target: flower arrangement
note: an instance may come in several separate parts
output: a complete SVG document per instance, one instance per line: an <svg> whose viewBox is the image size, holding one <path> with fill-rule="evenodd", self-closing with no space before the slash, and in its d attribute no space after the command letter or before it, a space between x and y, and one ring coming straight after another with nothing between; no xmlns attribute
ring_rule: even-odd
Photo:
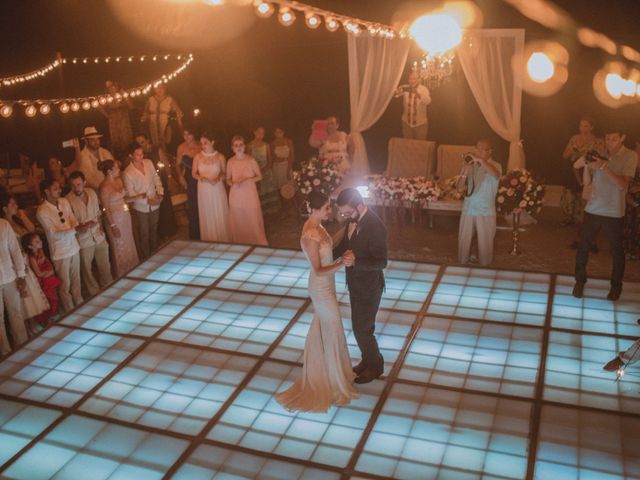
<svg viewBox="0 0 640 480"><path fill-rule="evenodd" d="M440 181L440 188L442 192L442 198L450 200L463 200L465 195L464 190L457 189L457 185L461 175L456 175L453 177Z"/></svg>
<svg viewBox="0 0 640 480"><path fill-rule="evenodd" d="M307 195L314 190L320 191L328 196L340 185L343 176L335 163L319 161L315 156L308 161L302 164L300 170L293 171L293 177L300 191L303 195Z"/></svg>
<svg viewBox="0 0 640 480"><path fill-rule="evenodd" d="M377 199L384 203L391 200L412 204L423 204L429 201L434 201L441 197L441 192L439 186L434 182L423 177L415 177L411 178L399 177L388 177L380 175L372 175L367 177L369 184L369 192Z"/></svg>
<svg viewBox="0 0 640 480"><path fill-rule="evenodd" d="M530 214L535 214L539 213L542 207L545 193L545 188L539 181L534 178L530 172L524 169L516 169L509 172L500 178L496 200L496 204L497 212L503 214L510 214L516 211L525 211Z"/></svg>

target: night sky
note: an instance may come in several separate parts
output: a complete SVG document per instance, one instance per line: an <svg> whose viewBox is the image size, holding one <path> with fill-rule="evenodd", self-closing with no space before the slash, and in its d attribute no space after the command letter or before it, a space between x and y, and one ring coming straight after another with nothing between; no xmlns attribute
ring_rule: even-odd
<svg viewBox="0 0 640 480"><path fill-rule="evenodd" d="M179 14L169 14L149 0L25 0L0 2L2 76L30 70L51 61L58 50L64 56L120 55L193 51L197 61L168 88L187 113L198 107L203 111L198 123L218 133L217 147L228 155L230 137L237 133L248 135L256 125L266 125L268 132L281 125L294 140L301 159L312 153L306 142L312 120L336 113L348 131L349 109L346 33L308 30L300 17L292 27L282 27L275 18L260 20L249 7L222 17L215 8L203 5L179 8ZM526 39L553 39L565 45L570 53L569 80L559 93L545 100L524 94L522 123L528 167L554 184L562 177L557 165L563 148L570 135L577 130L578 117L583 113L593 115L599 124L621 123L627 128L629 140L639 137L640 102L617 110L604 107L594 97L591 84L594 73L610 58L598 50L587 49L578 45L573 32L556 33L531 22L501 0L477 0L484 15L484 28L526 28ZM0 150L15 159L21 150L43 163L50 154L69 155L61 150L61 141L81 134L83 126L94 125L104 131L107 123L98 111L63 115L57 112L27 120L18 107L10 119L0 118ZM174 63L93 66L64 66L63 70L21 88L0 88L1 98L45 98L103 93L104 79L117 79L125 88L147 81L176 67ZM495 140L496 159L506 165L507 144L494 134L484 120L460 70L449 82L432 92L433 101L429 109L431 139L439 143L468 144L485 135ZM640 49L637 21L640 16L640 0L566 0L554 2L571 13L577 22L605 33L617 42ZM393 100L380 122L364 135L373 169L380 171L385 167L388 138L400 135L400 103ZM391 0L359 0L327 1L315 0L307 3L370 20L389 22L398 6L408 3ZM112 7L125 4L124 15L132 25L124 25ZM160 43L150 41L141 31L148 30ZM147 17L138 17L138 8L149 8ZM409 59L417 59L419 52L413 48Z"/></svg>

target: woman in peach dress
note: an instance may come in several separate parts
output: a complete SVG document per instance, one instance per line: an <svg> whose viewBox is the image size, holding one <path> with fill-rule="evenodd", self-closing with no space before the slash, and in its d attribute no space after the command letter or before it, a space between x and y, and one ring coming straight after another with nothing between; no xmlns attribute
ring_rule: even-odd
<svg viewBox="0 0 640 480"><path fill-rule="evenodd" d="M229 195L229 219L232 242L267 246L268 244L265 233L260 201L256 185L262 178L261 170L255 159L245 153L245 142L243 137L235 136L232 141L232 148L235 155L228 160L227 167L227 182L231 187Z"/></svg>

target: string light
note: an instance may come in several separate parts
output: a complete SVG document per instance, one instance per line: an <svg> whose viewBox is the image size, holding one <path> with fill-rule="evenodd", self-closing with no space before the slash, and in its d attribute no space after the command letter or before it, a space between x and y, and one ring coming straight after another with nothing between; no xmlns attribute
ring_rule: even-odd
<svg viewBox="0 0 640 480"><path fill-rule="evenodd" d="M335 18L331 17L326 17L325 20L325 25L328 31L333 32L337 31L340 27L340 24Z"/></svg>
<svg viewBox="0 0 640 480"><path fill-rule="evenodd" d="M43 77L61 65L64 62L56 58L56 60L52 62L45 66L31 72L15 75L13 76L0 78L0 86L4 86L6 87Z"/></svg>
<svg viewBox="0 0 640 480"><path fill-rule="evenodd" d="M293 24L296 18L295 13L294 12L287 8L281 8L279 11L278 18L279 22L284 26L289 26Z"/></svg>
<svg viewBox="0 0 640 480"><path fill-rule="evenodd" d="M321 22L319 16L314 13L307 13L305 17L305 22L308 27L312 29L315 29L319 27Z"/></svg>
<svg viewBox="0 0 640 480"><path fill-rule="evenodd" d="M273 5L273 4L261 1L256 5L256 13L259 17L264 18L269 18L274 13L275 9Z"/></svg>
<svg viewBox="0 0 640 480"><path fill-rule="evenodd" d="M129 89L112 95L96 95L84 97L59 99L13 100L0 100L0 116L7 118L13 114L13 105L18 104L24 107L26 116L33 117L39 112L44 115L49 114L53 105L57 106L61 113L76 112L82 110L86 111L115 102L120 102L128 98L132 98L150 93L153 88L171 81L180 74L194 61L193 54L167 55L161 58L183 58L181 65L170 73L162 75L159 79ZM65 59L65 63L85 60L75 58L73 59ZM106 61L106 57L100 57L100 61ZM87 61L95 60L88 57ZM129 57L132 62L135 57Z"/></svg>

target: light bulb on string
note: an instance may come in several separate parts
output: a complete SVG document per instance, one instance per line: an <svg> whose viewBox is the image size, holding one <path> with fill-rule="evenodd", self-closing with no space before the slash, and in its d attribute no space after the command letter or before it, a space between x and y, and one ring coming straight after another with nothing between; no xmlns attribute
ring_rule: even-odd
<svg viewBox="0 0 640 480"><path fill-rule="evenodd" d="M100 105L105 105L107 104L107 100L106 97L102 96L98 98L98 101Z"/></svg>
<svg viewBox="0 0 640 480"><path fill-rule="evenodd" d="M319 27L321 22L320 18L317 14L313 13L310 12L305 15L305 22L307 26L311 29L315 29Z"/></svg>
<svg viewBox="0 0 640 480"><path fill-rule="evenodd" d="M13 112L13 109L11 105L7 104L4 104L0 109L0 115L5 118L7 118L11 116Z"/></svg>
<svg viewBox="0 0 640 480"><path fill-rule="evenodd" d="M325 20L325 25L328 31L333 32L337 31L340 27L340 22L334 18L332 17L326 17Z"/></svg>
<svg viewBox="0 0 640 480"><path fill-rule="evenodd" d="M59 108L60 112L64 114L69 112L70 108L68 103L64 102L59 106Z"/></svg>
<svg viewBox="0 0 640 480"><path fill-rule="evenodd" d="M33 117L35 116L37 112L37 108L34 105L30 104L26 106L25 111L25 115L28 117Z"/></svg>
<svg viewBox="0 0 640 480"><path fill-rule="evenodd" d="M91 106L90 102L88 100L84 100L81 105L82 109L86 111L90 110Z"/></svg>
<svg viewBox="0 0 640 480"><path fill-rule="evenodd" d="M273 5L273 4L266 2L260 2L256 7L256 13L259 17L264 18L269 18L274 13L275 9Z"/></svg>
<svg viewBox="0 0 640 480"><path fill-rule="evenodd" d="M97 99L93 99L91 102L91 107L94 108L98 108L99 106L100 105L98 100Z"/></svg>
<svg viewBox="0 0 640 480"><path fill-rule="evenodd" d="M289 26L293 24L296 18L295 13L291 10L288 8L281 8L278 15L278 19L280 23L284 26Z"/></svg>
<svg viewBox="0 0 640 480"><path fill-rule="evenodd" d="M42 115L46 115L51 112L51 108L50 104L46 103L43 103L40 107L40 112Z"/></svg>
<svg viewBox="0 0 640 480"><path fill-rule="evenodd" d="M74 101L71 105L70 108L73 112L78 112L80 109L80 105L79 103Z"/></svg>

